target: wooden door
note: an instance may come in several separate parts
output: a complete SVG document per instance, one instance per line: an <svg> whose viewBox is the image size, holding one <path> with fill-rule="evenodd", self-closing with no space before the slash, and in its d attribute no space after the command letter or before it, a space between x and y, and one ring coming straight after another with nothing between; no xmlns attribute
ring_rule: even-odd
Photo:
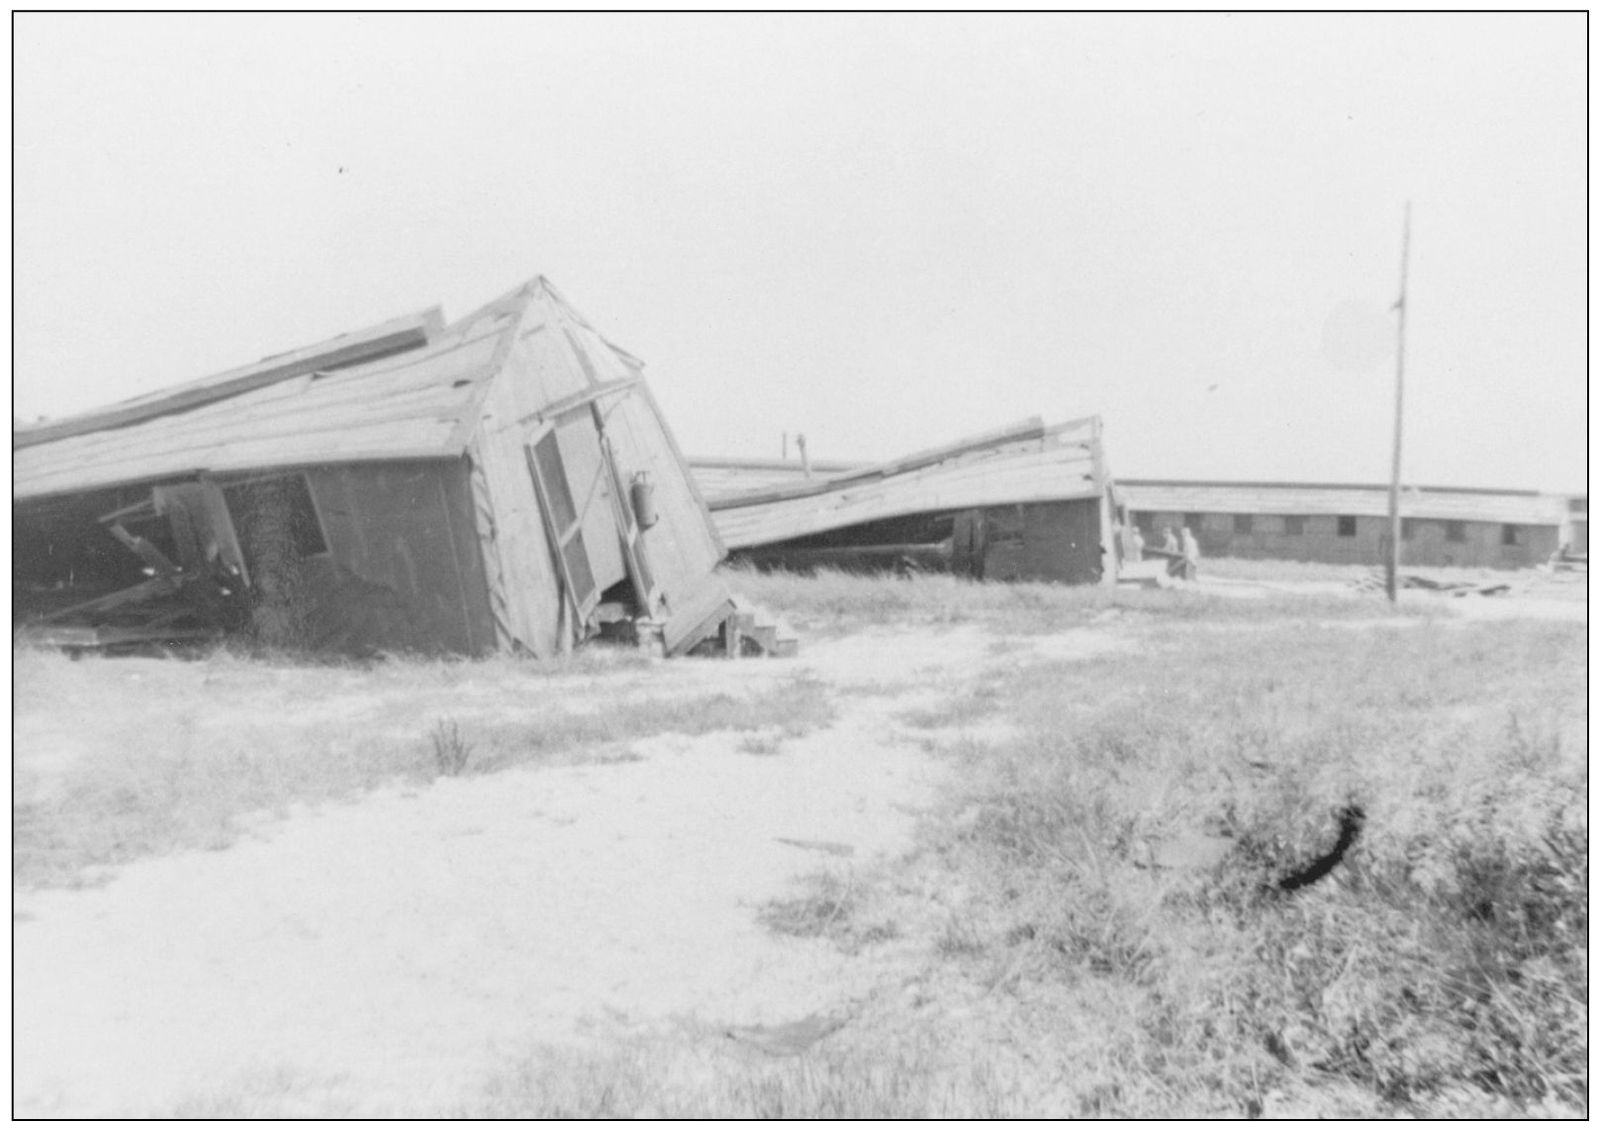
<svg viewBox="0 0 1599 1122"><path fill-rule="evenodd" d="M585 620L598 602L599 592L589 562L582 526L561 455L556 431L553 427L526 448L527 459L566 599L573 611L575 621Z"/></svg>

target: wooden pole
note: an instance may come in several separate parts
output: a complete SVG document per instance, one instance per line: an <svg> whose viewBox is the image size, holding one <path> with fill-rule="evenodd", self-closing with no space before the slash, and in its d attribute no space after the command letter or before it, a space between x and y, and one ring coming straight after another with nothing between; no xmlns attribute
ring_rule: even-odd
<svg viewBox="0 0 1599 1122"><path fill-rule="evenodd" d="M1396 369L1395 410L1393 449L1389 509L1389 534L1390 546L1387 559L1386 582L1387 595L1391 602L1397 603L1398 595L1397 571L1402 539L1402 523L1399 506L1401 465L1407 287L1411 204L1406 201L1401 268L1400 294L1395 306L1398 312L1398 349Z"/></svg>

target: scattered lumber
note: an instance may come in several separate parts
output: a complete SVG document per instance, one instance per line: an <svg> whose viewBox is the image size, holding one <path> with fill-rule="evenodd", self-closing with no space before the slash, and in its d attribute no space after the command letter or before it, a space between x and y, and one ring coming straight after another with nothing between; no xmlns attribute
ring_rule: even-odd
<svg viewBox="0 0 1599 1122"><path fill-rule="evenodd" d="M1472 595L1492 596L1512 592L1512 584L1500 581L1458 580L1445 580L1428 577L1413 573L1401 573L1398 579L1398 588L1405 590L1438 592L1458 597ZM1386 593L1386 577L1379 572L1373 571L1356 579L1352 584L1357 591Z"/></svg>

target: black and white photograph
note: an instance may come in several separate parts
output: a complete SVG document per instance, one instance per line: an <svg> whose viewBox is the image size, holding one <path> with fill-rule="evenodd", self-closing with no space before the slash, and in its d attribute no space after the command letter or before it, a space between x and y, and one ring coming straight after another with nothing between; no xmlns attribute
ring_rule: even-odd
<svg viewBox="0 0 1599 1122"><path fill-rule="evenodd" d="M16 1118L1580 1118L1588 1116L1589 13L1585 12L436 13L12 12L12 1116Z"/></svg>

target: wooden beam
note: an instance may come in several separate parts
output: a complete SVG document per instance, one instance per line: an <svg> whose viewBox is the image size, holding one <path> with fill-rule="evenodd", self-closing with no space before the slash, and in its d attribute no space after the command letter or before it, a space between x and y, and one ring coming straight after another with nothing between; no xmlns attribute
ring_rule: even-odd
<svg viewBox="0 0 1599 1122"><path fill-rule="evenodd" d="M133 425L162 416L183 412L311 372L332 370L388 356L425 345L443 326L442 312L435 308L262 360L256 363L76 417L13 430L13 449L18 450L86 434Z"/></svg>
<svg viewBox="0 0 1599 1122"><path fill-rule="evenodd" d="M640 384L641 379L636 376L597 383L584 390L563 397L517 419L517 425L532 422L551 421L589 405L609 395L631 389Z"/></svg>
<svg viewBox="0 0 1599 1122"><path fill-rule="evenodd" d="M784 499L807 497L844 489L859 483L905 474L965 455L1044 437L1046 431L1041 420L1036 417L1001 429L918 453L884 464L871 466L800 484L780 484L770 487L740 492L717 499L710 504L711 509L719 511L766 504Z"/></svg>

